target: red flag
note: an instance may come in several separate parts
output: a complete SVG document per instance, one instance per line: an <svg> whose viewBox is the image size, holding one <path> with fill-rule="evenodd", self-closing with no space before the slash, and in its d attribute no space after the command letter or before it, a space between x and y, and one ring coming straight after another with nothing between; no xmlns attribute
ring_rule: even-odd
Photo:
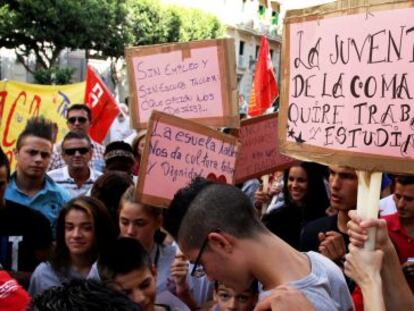
<svg viewBox="0 0 414 311"><path fill-rule="evenodd" d="M253 85L249 103L248 112L249 116L259 116L269 108L278 95L278 90L277 83L276 79L274 75L272 61L271 63L269 48L267 40L265 36L263 36L261 42Z"/></svg>
<svg viewBox="0 0 414 311"><path fill-rule="evenodd" d="M118 105L109 90L100 78L90 66L88 66L84 101L87 106L92 110L92 122L89 134L94 141L101 143L105 138L109 130L112 123L120 112Z"/></svg>

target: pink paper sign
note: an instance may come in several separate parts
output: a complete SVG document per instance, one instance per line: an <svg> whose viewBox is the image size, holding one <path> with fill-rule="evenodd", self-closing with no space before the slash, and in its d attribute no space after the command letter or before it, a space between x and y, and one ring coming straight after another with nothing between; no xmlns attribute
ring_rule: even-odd
<svg viewBox="0 0 414 311"><path fill-rule="evenodd" d="M160 54L135 57L132 59L137 93L137 97L139 113L142 120L148 120L151 114L154 109L178 116L192 118L223 116L223 113L220 74L217 50L217 46L203 48L191 49L191 56L183 59L182 51L178 50Z"/></svg>
<svg viewBox="0 0 414 311"><path fill-rule="evenodd" d="M143 169L140 173L138 186L139 200L143 203L167 207L176 191L190 183L197 176L207 177L220 182L233 183L238 147L238 143L236 139L196 123L155 111L151 118L144 154Z"/></svg>
<svg viewBox="0 0 414 311"><path fill-rule="evenodd" d="M239 138L241 143L240 151L235 173L236 183L239 183L251 178L258 177L292 165L296 160L279 153L278 122L278 113L273 114L267 115L242 121Z"/></svg>
<svg viewBox="0 0 414 311"><path fill-rule="evenodd" d="M286 140L292 142L337 150L410 159L414 158L414 8L405 8L386 11L376 11L371 14L364 14L347 15L291 24L290 29L289 87Z"/></svg>

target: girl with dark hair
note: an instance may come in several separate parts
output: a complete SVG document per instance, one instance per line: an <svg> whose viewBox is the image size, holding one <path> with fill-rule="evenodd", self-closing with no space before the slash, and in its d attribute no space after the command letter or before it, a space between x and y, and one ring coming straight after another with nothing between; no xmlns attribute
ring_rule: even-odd
<svg viewBox="0 0 414 311"><path fill-rule="evenodd" d="M91 197L81 196L70 201L64 206L59 215L56 227L56 245L52 257L50 261L41 263L35 270L31 278L29 288L29 293L33 296L42 292L46 289L55 286L59 286L73 279L84 279L88 277L93 264L97 259L100 252L116 238L115 229L108 212L100 201Z"/></svg>
<svg viewBox="0 0 414 311"><path fill-rule="evenodd" d="M262 220L266 227L295 248L299 248L300 234L303 226L310 221L325 216L325 211L329 205L329 199L327 189L325 182L328 172L327 167L315 163L305 162L299 164L291 167L284 172L284 184L283 188L284 200L284 204L281 208L274 210L269 213L264 215Z"/></svg>

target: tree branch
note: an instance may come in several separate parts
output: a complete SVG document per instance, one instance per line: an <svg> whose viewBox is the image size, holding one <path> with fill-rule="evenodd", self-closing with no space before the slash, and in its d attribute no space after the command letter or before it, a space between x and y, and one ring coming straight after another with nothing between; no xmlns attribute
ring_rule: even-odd
<svg viewBox="0 0 414 311"><path fill-rule="evenodd" d="M26 64L26 60L24 55L18 53L17 49L16 48L15 52L18 62L19 62L23 65L26 70L32 74L34 74L34 71L30 68L28 64Z"/></svg>

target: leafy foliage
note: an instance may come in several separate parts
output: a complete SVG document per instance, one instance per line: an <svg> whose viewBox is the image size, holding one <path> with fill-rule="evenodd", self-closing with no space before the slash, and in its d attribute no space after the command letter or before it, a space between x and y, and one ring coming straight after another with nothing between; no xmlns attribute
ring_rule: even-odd
<svg viewBox="0 0 414 311"><path fill-rule="evenodd" d="M30 73L40 70L35 76L38 82L51 82L58 83L57 79L70 79L71 73L57 69L58 58L63 49L68 48L73 50L82 49L98 51L104 56L111 58L113 62L124 55L124 47L130 45L144 45L171 42L196 40L219 37L224 33L222 25L216 17L198 10L171 6L163 6L156 0L0 0L0 47L14 49L18 59ZM36 65L35 71L28 64L29 57L34 57Z"/></svg>
<svg viewBox="0 0 414 311"><path fill-rule="evenodd" d="M50 85L54 84L58 85L62 85L70 83L71 81L72 76L75 70L74 68L61 68L54 66L53 67L46 69L42 68L37 70L34 74L34 78L37 83L46 85Z"/></svg>
<svg viewBox="0 0 414 311"><path fill-rule="evenodd" d="M162 7L159 2L152 0L146 0L134 1L130 0L129 11L128 17L130 30L133 38L132 45L145 45L161 43L178 41L179 37L179 33L180 21L178 17L175 13L169 12Z"/></svg>
<svg viewBox="0 0 414 311"><path fill-rule="evenodd" d="M215 15L208 14L196 9L185 9L178 7L172 7L169 9L178 14L181 22L181 26L179 32L179 41L189 41L207 39L212 39L217 38L223 36L224 32L224 28L218 19Z"/></svg>
<svg viewBox="0 0 414 311"><path fill-rule="evenodd" d="M177 6L161 6L159 2L154 0L130 0L128 20L130 21L131 34L133 38L132 45L143 45L173 42L182 42L221 37L224 33L224 29L218 18L213 15L205 13L196 9L188 9Z"/></svg>
<svg viewBox="0 0 414 311"><path fill-rule="evenodd" d="M0 2L0 47L14 48L18 58L31 73L32 71L26 63L29 56L33 54L36 59L37 68L50 68L56 64L59 54L64 48L77 49L93 49L110 51L123 49L123 44L115 45L122 41L125 34L121 29L122 25L121 21L125 20L126 8L124 8L124 1L110 0L87 0L9 0Z"/></svg>

